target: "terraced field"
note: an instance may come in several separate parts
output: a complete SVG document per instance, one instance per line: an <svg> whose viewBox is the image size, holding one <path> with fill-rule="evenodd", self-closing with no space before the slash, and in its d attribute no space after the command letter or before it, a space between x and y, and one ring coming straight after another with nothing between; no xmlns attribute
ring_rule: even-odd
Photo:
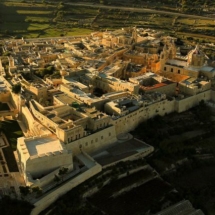
<svg viewBox="0 0 215 215"><path fill-rule="evenodd" d="M159 29L175 35L185 39L188 37L192 37L196 40L204 40L209 42L213 42L215 33L214 30L215 24L213 20L208 20L204 19L198 20L190 18L188 19L180 17L176 17L171 15L146 13L144 12L125 11L118 9L109 9L94 7L88 7L73 5L68 5L57 2L52 4L44 3L29 3L17 1L10 2L2 0L0 4L0 36L7 37L30 38L41 37L71 36L76 35L86 35L93 31L109 29L115 29L130 26L136 26L148 28Z"/></svg>
<svg viewBox="0 0 215 215"><path fill-rule="evenodd" d="M76 20L70 20L70 17L66 15L67 12L64 12L60 9L58 4L43 4L12 2L8 2L4 1L6 2L0 3L0 32L2 36L12 36L29 38L38 37L48 37L68 35L89 34L92 30L85 28L83 30L82 26L74 26L74 21L78 21L80 19L80 15L76 17ZM60 18L59 13L61 10L63 14L65 13L65 18ZM75 14L81 14L81 12L75 9ZM72 9L71 13L74 11ZM86 17L87 19L90 17Z"/></svg>

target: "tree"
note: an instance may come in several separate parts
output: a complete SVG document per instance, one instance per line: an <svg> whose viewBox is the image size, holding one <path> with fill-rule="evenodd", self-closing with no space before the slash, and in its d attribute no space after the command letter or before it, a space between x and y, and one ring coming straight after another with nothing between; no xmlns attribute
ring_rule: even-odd
<svg viewBox="0 0 215 215"><path fill-rule="evenodd" d="M54 176L54 180L56 183L60 182L61 178L60 180L60 177L57 175Z"/></svg>
<svg viewBox="0 0 215 215"><path fill-rule="evenodd" d="M30 192L30 187L28 186L24 187L26 186L20 186L19 188L20 192L23 196L27 196Z"/></svg>
<svg viewBox="0 0 215 215"><path fill-rule="evenodd" d="M21 84L18 83L18 84L13 85L12 90L13 93L18 94L20 93L21 89Z"/></svg>
<svg viewBox="0 0 215 215"><path fill-rule="evenodd" d="M32 190L32 192L37 192L41 189L37 186L35 186L31 188Z"/></svg>
<svg viewBox="0 0 215 215"><path fill-rule="evenodd" d="M34 194L35 192L38 197L41 193L42 195L42 190L39 186L35 186L31 188L31 189Z"/></svg>
<svg viewBox="0 0 215 215"><path fill-rule="evenodd" d="M18 199L12 199L8 196L3 196L0 201L0 213L6 215L19 215L30 214L34 206L29 203L29 202L17 200Z"/></svg>
<svg viewBox="0 0 215 215"><path fill-rule="evenodd" d="M68 170L68 168L62 167L59 171L58 175L60 176L63 181L63 179L64 175L67 174Z"/></svg>
<svg viewBox="0 0 215 215"><path fill-rule="evenodd" d="M3 56L10 56L11 54L11 52L7 51L3 53ZM7 59L7 61L8 61L8 60ZM7 64L8 64L8 63L7 62Z"/></svg>
<svg viewBox="0 0 215 215"><path fill-rule="evenodd" d="M58 10L63 10L64 8L64 3L63 2L59 2L58 7L57 6Z"/></svg>

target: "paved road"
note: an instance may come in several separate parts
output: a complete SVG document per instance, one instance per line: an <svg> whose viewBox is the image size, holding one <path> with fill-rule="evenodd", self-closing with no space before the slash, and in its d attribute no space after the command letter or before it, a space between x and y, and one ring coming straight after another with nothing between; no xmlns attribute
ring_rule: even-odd
<svg viewBox="0 0 215 215"><path fill-rule="evenodd" d="M127 7L115 6L104 5L89 3L65 3L65 5L83 6L90 7L98 8L111 9L118 9L127 11L138 12L153 13L162 14L185 17L189 18L200 19L215 20L214 18L202 16L192 15L180 13L172 12L165 11L152 9L142 8Z"/></svg>

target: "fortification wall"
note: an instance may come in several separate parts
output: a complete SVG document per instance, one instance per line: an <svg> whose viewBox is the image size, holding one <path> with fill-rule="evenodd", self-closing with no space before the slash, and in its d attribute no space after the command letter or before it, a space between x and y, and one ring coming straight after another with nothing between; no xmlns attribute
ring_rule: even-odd
<svg viewBox="0 0 215 215"><path fill-rule="evenodd" d="M0 102L5 103L9 102L11 98L11 95L9 91L5 91L7 92L1 92L0 95Z"/></svg>
<svg viewBox="0 0 215 215"><path fill-rule="evenodd" d="M23 106L22 109L22 111L21 118L24 123L27 127L29 129L33 129L34 127L34 119L32 115L27 106Z"/></svg>
<svg viewBox="0 0 215 215"><path fill-rule="evenodd" d="M117 142L115 130L114 126L111 126L107 128L92 134L77 140L72 142L68 144L66 144L66 148L69 150L72 150L74 156L80 153L81 149L87 153L89 153L98 150L107 146L112 143Z"/></svg>
<svg viewBox="0 0 215 215"><path fill-rule="evenodd" d="M120 117L117 119L112 119L112 123L115 127L116 131L116 135L118 135L122 133L126 133L130 131L135 129L140 123L149 119L157 115L159 115L163 116L166 114L168 114L175 111L175 102L173 99L172 101L168 100L163 100L158 102L157 102L145 107L142 107L136 111L133 112L127 115Z"/></svg>
<svg viewBox="0 0 215 215"><path fill-rule="evenodd" d="M31 215L38 215L41 211L45 209L53 203L61 196L68 192L70 190L82 183L86 180L100 172L102 169L102 167L100 165L96 164L95 166L84 172L76 177L77 178L72 179L64 184L60 187L57 188L51 192L46 195L41 199L34 204L35 208L32 210Z"/></svg>
<svg viewBox="0 0 215 215"><path fill-rule="evenodd" d="M197 105L198 105L201 100L207 101L212 99L212 91L210 90L203 92L196 95L192 96L179 100L175 100L175 110L179 113L187 110Z"/></svg>

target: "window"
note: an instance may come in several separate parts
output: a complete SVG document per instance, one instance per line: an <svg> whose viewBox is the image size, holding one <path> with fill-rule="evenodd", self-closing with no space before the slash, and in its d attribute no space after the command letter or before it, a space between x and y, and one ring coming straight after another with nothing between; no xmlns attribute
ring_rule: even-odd
<svg viewBox="0 0 215 215"><path fill-rule="evenodd" d="M166 71L166 67L164 67L164 71Z"/></svg>
<svg viewBox="0 0 215 215"><path fill-rule="evenodd" d="M171 72L173 72L173 68L171 68Z"/></svg>
<svg viewBox="0 0 215 215"><path fill-rule="evenodd" d="M93 144L93 140L91 140L91 144Z"/></svg>
<svg viewBox="0 0 215 215"><path fill-rule="evenodd" d="M88 142L87 143L86 141L85 146L88 146Z"/></svg>
<svg viewBox="0 0 215 215"><path fill-rule="evenodd" d="M103 136L101 136L101 139L103 139Z"/></svg>
<svg viewBox="0 0 215 215"><path fill-rule="evenodd" d="M180 74L180 70L178 70L178 74Z"/></svg>
<svg viewBox="0 0 215 215"><path fill-rule="evenodd" d="M109 136L111 136L111 132L109 132Z"/></svg>

